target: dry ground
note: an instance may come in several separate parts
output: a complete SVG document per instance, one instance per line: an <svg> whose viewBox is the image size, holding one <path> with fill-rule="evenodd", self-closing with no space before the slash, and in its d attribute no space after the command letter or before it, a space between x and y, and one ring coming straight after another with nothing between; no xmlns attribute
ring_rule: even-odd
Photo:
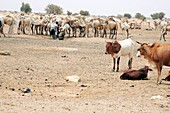
<svg viewBox="0 0 170 113"><path fill-rule="evenodd" d="M109 39L97 38L73 38L62 41L57 40L55 41L48 37L25 35L13 35L6 38L0 37L0 51L8 51L12 54L9 56L0 56L0 113L170 113L170 90L170 82L164 82L160 85L156 85L157 71L151 64L153 71L149 73L149 80L137 81L120 80L120 76L127 67L127 57L121 57L120 66L120 72L112 72L112 59L110 55L105 55L105 40ZM170 35L167 36L167 42L159 41L160 31L132 30L131 32L133 41L150 42L170 43ZM134 55L133 69L138 69L143 67L150 64L143 58L138 58ZM81 77L81 82L75 83L65 81L65 76L77 75L77 76ZM165 77L170 69L163 67L162 78ZM150 97L161 95L164 98L151 100ZM28 88L32 91L28 93L23 93L24 88ZM118 40L126 39L124 35L119 35ZM137 43L135 47L138 47Z"/></svg>

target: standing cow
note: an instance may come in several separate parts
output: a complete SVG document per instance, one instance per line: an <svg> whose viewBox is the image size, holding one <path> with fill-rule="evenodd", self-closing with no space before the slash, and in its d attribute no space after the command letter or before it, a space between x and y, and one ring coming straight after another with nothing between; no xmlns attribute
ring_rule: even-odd
<svg viewBox="0 0 170 113"><path fill-rule="evenodd" d="M117 73L119 71L119 67L120 57L123 56L127 56L128 54L129 58L128 67L130 69L132 68L132 64L134 51L134 47L135 45L132 39L131 38L127 39L120 41L115 40L115 42L107 42L106 45L106 50L105 54L111 54L111 55L113 58L113 71L115 71L115 63L117 58L117 71L116 69Z"/></svg>
<svg viewBox="0 0 170 113"><path fill-rule="evenodd" d="M143 55L145 59L149 60L149 62L153 62L156 66L158 73L157 82L158 83L156 84L161 83L160 78L163 65L164 66L170 66L170 44L164 44L154 43L151 45L146 44L148 43L144 43L136 42L141 45L139 49L138 50L138 54L137 54L138 56Z"/></svg>

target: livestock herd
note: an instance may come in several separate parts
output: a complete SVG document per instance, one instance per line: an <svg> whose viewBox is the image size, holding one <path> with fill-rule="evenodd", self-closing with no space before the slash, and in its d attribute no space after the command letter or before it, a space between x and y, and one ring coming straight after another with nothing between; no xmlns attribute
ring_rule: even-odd
<svg viewBox="0 0 170 113"><path fill-rule="evenodd" d="M60 32L64 33L66 35L64 36L73 37L78 37L76 36L83 37L108 37L107 35L109 34L109 38L113 39L115 36L115 40L117 37L117 33L118 29L121 29L122 31L126 31L126 35L128 39L122 40L124 41L107 42L106 45L106 54L110 54L113 58L113 71L115 71L115 66L116 60L117 58L117 67L116 71L119 71L119 65L120 57L122 56L129 55L129 59L128 66L130 70L132 67L132 65L134 50L134 43L131 38L129 38L130 33L129 32L130 29L141 29L141 24L145 22L147 26L148 24L147 30L152 30L158 28L158 26L160 26L161 32L160 40L163 38L165 42L165 36L170 29L168 28L170 28L167 21L163 20L164 21L153 21L152 25L150 21L144 21L137 19L133 19L121 18L121 19L113 16L107 17L102 17L90 16L86 17L78 15L74 16L62 15L46 15L32 14L16 13L12 13L10 14L1 14L0 19L0 32L5 36L4 31L3 33L3 28L5 24L9 26L9 29L8 34L13 34L14 29L14 25L18 24L17 25L17 33L18 35L22 33L24 34L41 35L50 35L51 24L57 22L59 23L60 27ZM165 66L170 66L170 44L164 44L154 43L151 45L144 43L136 42L142 46L138 49L140 55L141 54L150 61L155 63L156 67L157 67L158 73L157 83L159 83L162 81L160 79L162 67ZM137 76L137 79L145 79L147 77L147 73L150 67L146 67L139 70L140 72L137 72L133 70L134 71L131 70L127 72L121 76L121 79L125 79L130 78L128 77L134 77L133 79ZM133 75L131 76L131 72L136 74L137 73L137 75ZM141 70L143 71L142 75L138 74L141 73ZM139 77L141 76L143 77L141 78Z"/></svg>
<svg viewBox="0 0 170 113"><path fill-rule="evenodd" d="M58 22L60 26L60 32L64 32L66 36L71 37L106 37L113 38L113 37L117 38L117 33L118 29L122 31L126 31L126 35L128 38L130 34L129 30L132 29L141 29L142 24L144 24L148 27L144 28L147 30L156 30L159 26L161 30L161 32L160 41L163 37L165 41L165 36L169 30L169 26L168 24L169 22L165 20L158 20L152 21L148 20L144 21L139 19L133 18L129 19L125 18L118 18L114 16L108 16L110 17L102 16L88 16L74 15L76 16L70 15L63 15L43 14L34 14L36 13L27 14L15 12L10 13L6 13L2 12L4 13L0 13L0 20L1 24L0 25L0 29L1 33L5 36L3 29L4 25L8 25L9 29L8 34L13 34L14 32L14 25L18 26L17 27L17 33L18 35L23 33L24 34L45 35L50 35L51 24L55 22Z"/></svg>

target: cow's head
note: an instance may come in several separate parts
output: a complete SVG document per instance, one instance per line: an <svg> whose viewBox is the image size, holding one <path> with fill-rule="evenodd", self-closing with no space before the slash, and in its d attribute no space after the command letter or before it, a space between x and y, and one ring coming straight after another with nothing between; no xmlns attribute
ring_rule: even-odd
<svg viewBox="0 0 170 113"><path fill-rule="evenodd" d="M148 43L144 43L136 42L141 45L140 48L137 49L138 52L137 55L139 58L141 54L142 55L145 57L149 56L156 51L157 47L161 46L160 45L159 43L154 43L151 45L148 44Z"/></svg>
<svg viewBox="0 0 170 113"><path fill-rule="evenodd" d="M106 50L105 54L111 54L118 53L120 51L121 47L121 46L118 42L118 41L113 42L115 43L111 42L106 42Z"/></svg>
<svg viewBox="0 0 170 113"><path fill-rule="evenodd" d="M105 54L113 54L113 51L112 42L106 42L106 50Z"/></svg>
<svg viewBox="0 0 170 113"><path fill-rule="evenodd" d="M147 71L154 71L150 68L149 67L149 66L145 66L144 69Z"/></svg>
<svg viewBox="0 0 170 113"><path fill-rule="evenodd" d="M121 46L118 41L114 41L116 42L112 43L113 48L113 52L116 53L118 53L120 51L121 47Z"/></svg>
<svg viewBox="0 0 170 113"><path fill-rule="evenodd" d="M146 53L146 49L148 49L148 47L149 47L147 43L141 43L137 41L136 42L141 45L137 50L137 52L136 56L139 57L142 55L146 56L145 55Z"/></svg>

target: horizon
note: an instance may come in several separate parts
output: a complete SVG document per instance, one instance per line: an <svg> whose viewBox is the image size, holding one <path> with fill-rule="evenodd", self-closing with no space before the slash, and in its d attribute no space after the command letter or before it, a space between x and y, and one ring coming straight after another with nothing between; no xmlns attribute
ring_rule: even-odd
<svg viewBox="0 0 170 113"><path fill-rule="evenodd" d="M45 7L46 9L47 5L52 4L60 6L63 10L63 14L67 14L67 11L69 11L73 13L78 13L82 10L84 11L88 11L90 15L103 16L109 16L113 15L115 16L120 15L129 14L133 17L134 17L136 13L140 13L147 18L151 18L150 14L158 13L162 12L165 13L165 18L170 18L170 8L167 6L170 4L170 0L157 1L153 0L142 0L144 1L136 0L131 0L127 1L121 0L117 1L107 0L103 1L91 0L82 1L78 0L74 0L70 1L64 0L59 1L53 0L47 0L49 1L43 0L39 1L29 0L12 0L14 1L10 1L10 3L5 1L1 2L0 6L1 8L0 10L9 11L15 11L20 12L20 8L22 5L22 3L28 3L30 6L32 10L32 12L39 13L45 13Z"/></svg>

